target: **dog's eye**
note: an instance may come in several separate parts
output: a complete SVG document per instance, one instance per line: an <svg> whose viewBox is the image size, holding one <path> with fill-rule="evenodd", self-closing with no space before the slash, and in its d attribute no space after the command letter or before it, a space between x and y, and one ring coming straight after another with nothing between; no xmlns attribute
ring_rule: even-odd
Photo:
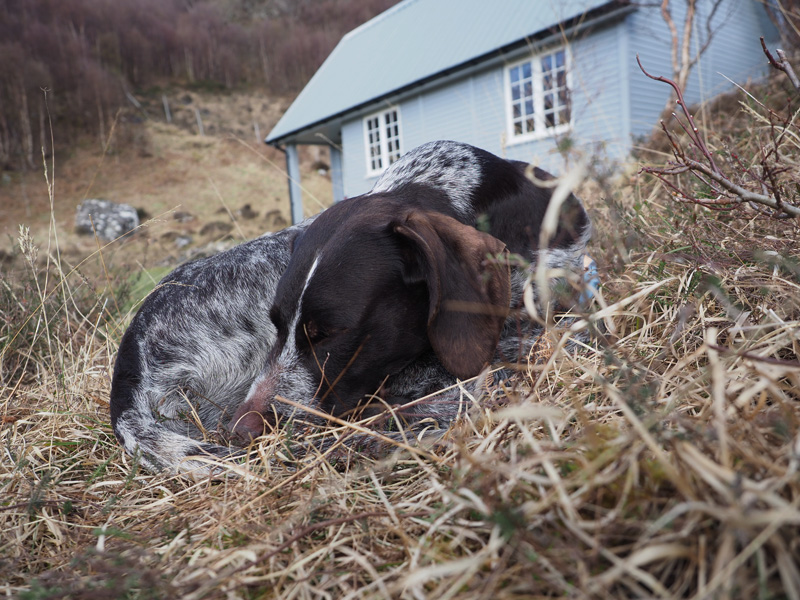
<svg viewBox="0 0 800 600"><path fill-rule="evenodd" d="M345 328L335 328L323 327L313 320L308 320L303 326L302 332L300 334L304 340L313 345L318 345L328 341L347 331Z"/></svg>
<svg viewBox="0 0 800 600"><path fill-rule="evenodd" d="M304 326L305 333L308 339L312 343L316 343L325 337L318 326L315 321L308 321Z"/></svg>

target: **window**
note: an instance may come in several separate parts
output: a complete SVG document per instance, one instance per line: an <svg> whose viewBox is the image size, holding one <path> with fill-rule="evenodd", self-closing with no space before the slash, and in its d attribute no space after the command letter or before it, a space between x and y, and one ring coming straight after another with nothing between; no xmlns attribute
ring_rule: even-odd
<svg viewBox="0 0 800 600"><path fill-rule="evenodd" d="M399 108L392 109L368 116L364 120L365 141L368 175L378 175L401 156L400 131L400 121Z"/></svg>
<svg viewBox="0 0 800 600"><path fill-rule="evenodd" d="M509 137L512 141L557 134L567 130L571 122L571 107L568 82L568 56L566 50L560 49L511 65L506 69L507 79L509 125Z"/></svg>

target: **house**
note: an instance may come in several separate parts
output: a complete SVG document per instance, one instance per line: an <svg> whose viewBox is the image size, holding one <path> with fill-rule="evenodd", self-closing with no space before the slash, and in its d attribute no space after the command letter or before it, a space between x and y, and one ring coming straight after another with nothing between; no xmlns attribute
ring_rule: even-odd
<svg viewBox="0 0 800 600"><path fill-rule="evenodd" d="M320 144L329 146L334 201L369 191L377 176L402 153L432 139L450 139L467 142L505 157L533 162L556 173L563 169L562 149L567 145L618 160L626 158L636 137L649 133L657 122L671 91L666 84L647 79L636 64L637 53L650 73L671 76L670 33L657 2L613 0L405 0L345 35L267 137L266 142L286 150L293 221L302 219L297 145ZM689 104L700 102L751 78L765 75L767 67L758 38L763 35L774 48L779 36L759 0L698 0L694 34L701 45L707 41L710 22L710 44L693 70L684 96ZM686 0L673 0L670 4L679 35L683 28Z"/></svg>

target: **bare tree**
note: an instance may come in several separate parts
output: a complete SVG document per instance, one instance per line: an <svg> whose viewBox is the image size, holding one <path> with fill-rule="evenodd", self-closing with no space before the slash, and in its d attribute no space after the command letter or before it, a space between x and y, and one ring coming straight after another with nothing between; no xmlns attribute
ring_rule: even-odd
<svg viewBox="0 0 800 600"><path fill-rule="evenodd" d="M800 44L800 0L767 0L763 3L769 15L779 32L781 37L781 42L784 48L797 48Z"/></svg>
<svg viewBox="0 0 800 600"><path fill-rule="evenodd" d="M697 32L701 25L698 21L699 16L698 6L706 3L701 0L662 0L658 2L636 2L636 6L658 8L670 34L670 52L672 72L671 78L681 90L685 90L692 70L709 47L716 32L724 21L714 22L720 15L720 9L726 0L710 0L709 8L702 21L702 32ZM677 5L686 9L682 16L682 23L678 15ZM666 108L670 108L676 98L671 95L667 101Z"/></svg>

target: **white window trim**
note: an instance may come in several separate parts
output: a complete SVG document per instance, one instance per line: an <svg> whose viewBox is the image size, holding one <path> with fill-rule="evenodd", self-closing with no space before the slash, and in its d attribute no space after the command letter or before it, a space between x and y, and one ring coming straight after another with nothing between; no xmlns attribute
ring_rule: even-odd
<svg viewBox="0 0 800 600"><path fill-rule="evenodd" d="M366 177L371 178L379 175L385 171L389 165L388 158L389 154L387 146L388 141L383 133L384 116L388 113L395 111L397 115L397 119L399 150L400 155L402 155L404 146L403 139L403 134L401 113L399 105L395 105L377 112L372 113L363 117L362 122L366 170ZM369 132L367 121L375 118L378 117L381 134L380 145L381 149L382 165L381 169L373 169L370 153Z"/></svg>
<svg viewBox="0 0 800 600"><path fill-rule="evenodd" d="M573 83L573 60L568 47L552 47L507 65L504 70L504 81L506 120L506 145L512 145L550 138L567 132L572 129L574 120L574 105L572 101ZM541 57L554 53L563 50L565 54L566 82L571 104L569 122L549 128L546 127L544 119L544 96L542 82ZM531 62L533 71L534 112L535 126L535 131L518 135L514 133L513 110L513 103L511 92L510 70L527 62Z"/></svg>

